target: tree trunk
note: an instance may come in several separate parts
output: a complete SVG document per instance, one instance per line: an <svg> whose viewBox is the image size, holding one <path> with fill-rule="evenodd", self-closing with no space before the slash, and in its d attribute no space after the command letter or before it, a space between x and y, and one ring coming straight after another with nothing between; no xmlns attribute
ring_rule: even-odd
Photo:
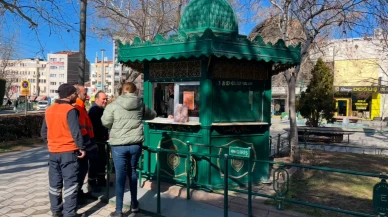
<svg viewBox="0 0 388 217"><path fill-rule="evenodd" d="M80 9L80 31L79 50L79 58L80 58L78 74L78 84L80 85L84 85L85 81L85 76L86 48L86 16L87 4L87 0L81 0L80 3L81 4Z"/></svg>
<svg viewBox="0 0 388 217"><path fill-rule="evenodd" d="M297 121L296 123L295 99L296 101L295 93L296 77L295 75L291 75L289 80L288 81L288 89L289 97L288 96L289 103L289 109L290 129L290 145L291 149L290 151L290 155L292 162L297 163L301 162L300 161L300 156L298 144Z"/></svg>

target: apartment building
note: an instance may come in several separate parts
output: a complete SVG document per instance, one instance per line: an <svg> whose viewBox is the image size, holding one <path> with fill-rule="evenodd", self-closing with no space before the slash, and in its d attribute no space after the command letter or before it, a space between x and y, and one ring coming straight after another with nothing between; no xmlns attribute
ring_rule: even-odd
<svg viewBox="0 0 388 217"><path fill-rule="evenodd" d="M80 60L80 53L76 51L61 51L54 53L49 53L47 60L48 60L47 65L47 84L48 86L47 91L47 95L51 98L55 99L58 98L57 91L59 86L64 83L76 84L78 81L78 69ZM89 81L90 63L86 58L85 65L85 82Z"/></svg>
<svg viewBox="0 0 388 217"><path fill-rule="evenodd" d="M30 99L34 100L38 96L47 96L47 62L41 59L31 58L26 59L14 60L1 60L1 70L4 70L5 78L8 84L11 83L10 87L7 85L6 91L8 92L8 96L13 100L17 99L21 90L21 82L24 80L28 80L30 83ZM39 85L39 90L37 88Z"/></svg>
<svg viewBox="0 0 388 217"><path fill-rule="evenodd" d="M91 64L90 83L90 92L93 96L97 91L104 90L107 94L109 96L114 95L115 86L114 79L114 64L112 60L108 60L107 58L104 58L104 61L100 60L96 57L95 62ZM104 74L101 73L103 72Z"/></svg>

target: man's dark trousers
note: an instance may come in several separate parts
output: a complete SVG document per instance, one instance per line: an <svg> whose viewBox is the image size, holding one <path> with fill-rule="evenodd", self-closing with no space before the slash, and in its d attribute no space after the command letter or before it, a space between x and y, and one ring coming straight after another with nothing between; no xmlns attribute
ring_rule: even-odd
<svg viewBox="0 0 388 217"><path fill-rule="evenodd" d="M77 155L78 154L74 151L70 152L56 153L49 153L49 197L51 205L51 211L54 213L63 213L64 217L71 217L76 216L77 206L78 180L79 167ZM62 194L63 182L64 184L63 201L62 198Z"/></svg>
<svg viewBox="0 0 388 217"><path fill-rule="evenodd" d="M94 185L98 183L99 186L104 187L106 186L106 182L105 178L106 172L106 162L107 164L106 156L105 143L103 142L97 142L98 150L96 154L96 158L94 158L90 161L89 176L89 184Z"/></svg>
<svg viewBox="0 0 388 217"><path fill-rule="evenodd" d="M89 171L89 177L88 177L90 180L90 176L93 176L93 174L91 174L90 170L92 167L92 163L93 165L97 158L97 149L93 149L95 150L88 151L86 152L86 156L83 158L78 160L80 168L79 171L79 194L81 190L84 183L85 178Z"/></svg>

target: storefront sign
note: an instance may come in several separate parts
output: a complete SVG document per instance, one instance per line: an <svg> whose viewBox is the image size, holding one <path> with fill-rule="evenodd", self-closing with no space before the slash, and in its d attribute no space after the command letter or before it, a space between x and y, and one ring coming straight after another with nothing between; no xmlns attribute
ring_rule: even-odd
<svg viewBox="0 0 388 217"><path fill-rule="evenodd" d="M356 110L367 110L368 104L369 103L365 100L358 100L353 104L356 106Z"/></svg>
<svg viewBox="0 0 388 217"><path fill-rule="evenodd" d="M367 92L374 93L378 92L383 93L388 93L388 87L383 86L377 87L379 86L337 86L333 88L335 88L335 92L344 93L352 93Z"/></svg>
<svg viewBox="0 0 388 217"><path fill-rule="evenodd" d="M335 92L334 95L334 97L341 98L351 98L351 92Z"/></svg>
<svg viewBox="0 0 388 217"><path fill-rule="evenodd" d="M218 81L217 84L219 86L252 86L253 84L253 82L241 81Z"/></svg>

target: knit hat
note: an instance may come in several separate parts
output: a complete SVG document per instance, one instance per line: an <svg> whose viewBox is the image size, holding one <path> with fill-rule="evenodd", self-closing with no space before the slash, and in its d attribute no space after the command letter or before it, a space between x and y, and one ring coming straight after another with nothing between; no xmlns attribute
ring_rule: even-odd
<svg viewBox="0 0 388 217"><path fill-rule="evenodd" d="M59 98L62 99L67 97L75 93L76 92L76 88L73 85L65 83L61 85L60 85L58 89Z"/></svg>

